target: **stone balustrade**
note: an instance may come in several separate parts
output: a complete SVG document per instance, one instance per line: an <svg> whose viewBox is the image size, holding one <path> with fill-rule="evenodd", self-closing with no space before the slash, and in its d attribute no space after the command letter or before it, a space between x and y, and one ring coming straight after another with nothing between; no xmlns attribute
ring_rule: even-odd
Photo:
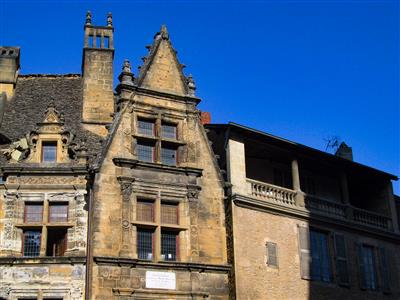
<svg viewBox="0 0 400 300"><path fill-rule="evenodd" d="M375 213L365 210L357 208L353 208L353 219L355 222L381 228L382 229L391 230L392 228L392 223L391 218L388 217L380 214Z"/></svg>
<svg viewBox="0 0 400 300"><path fill-rule="evenodd" d="M295 200L296 192L292 190L266 183L253 180L247 179L248 184L250 184L251 194L257 198L263 199L285 205L295 206L296 204Z"/></svg>
<svg viewBox="0 0 400 300"><path fill-rule="evenodd" d="M258 199L274 203L285 206L288 206L304 210L304 208L309 211L317 214L333 218L347 220L360 224L385 230L393 230L392 221L390 217L354 207L350 205L331 201L314 196L306 194L305 195L304 203L305 207L303 207L296 202L296 198L297 192L293 190L278 186L273 185L269 183L262 182L247 178L248 191L251 196Z"/></svg>

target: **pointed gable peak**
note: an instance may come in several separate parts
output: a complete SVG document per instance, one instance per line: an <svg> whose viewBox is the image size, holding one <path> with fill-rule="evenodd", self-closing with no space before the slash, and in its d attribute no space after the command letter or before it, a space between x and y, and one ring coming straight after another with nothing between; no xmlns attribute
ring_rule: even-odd
<svg viewBox="0 0 400 300"><path fill-rule="evenodd" d="M160 31L154 36L154 40L152 46L146 46L149 52L147 56L143 58L144 64L140 68L140 73L138 79L138 86L148 89L173 94L183 96L189 96L194 97L194 90L191 85L192 79L187 79L183 73L183 69L185 65L179 63L177 56L177 51L173 48L166 25L162 25Z"/></svg>

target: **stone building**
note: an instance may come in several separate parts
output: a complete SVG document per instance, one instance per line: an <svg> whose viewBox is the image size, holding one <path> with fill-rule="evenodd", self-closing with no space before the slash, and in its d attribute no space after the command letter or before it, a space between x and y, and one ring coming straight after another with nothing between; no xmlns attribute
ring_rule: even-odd
<svg viewBox="0 0 400 300"><path fill-rule="evenodd" d="M350 161L349 147L343 145L337 157L235 124L209 125L210 116L201 112L197 107L201 100L195 94L196 86L191 75L185 77L165 25L155 36L138 74L134 76L129 61L125 60L114 92L114 30L110 13L104 26L93 25L90 12L86 16L81 74L49 75L19 75L20 51L19 47L0 47L0 299L326 299L399 299L399 258L393 254L399 250L399 229L391 183L397 177Z"/></svg>
<svg viewBox="0 0 400 300"><path fill-rule="evenodd" d="M353 162L351 149L342 142L335 156L234 123L222 125L212 124L207 126L214 150L220 157L220 168L226 171L226 179L231 185L226 206L227 231L229 235L229 260L233 267L235 291L237 299L400 299L400 238L398 221L391 180L397 180L396 176Z"/></svg>

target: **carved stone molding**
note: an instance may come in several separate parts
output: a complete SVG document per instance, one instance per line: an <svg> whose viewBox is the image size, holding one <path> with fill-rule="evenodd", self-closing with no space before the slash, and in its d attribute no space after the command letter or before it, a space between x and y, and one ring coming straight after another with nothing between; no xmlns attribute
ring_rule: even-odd
<svg viewBox="0 0 400 300"><path fill-rule="evenodd" d="M201 187L196 185L187 185L187 196L189 201L193 201L198 199L199 194L201 190Z"/></svg>
<svg viewBox="0 0 400 300"><path fill-rule="evenodd" d="M119 177L117 178L120 184L121 192L124 203L129 201L133 190L132 183L134 182L134 178L126 177Z"/></svg>

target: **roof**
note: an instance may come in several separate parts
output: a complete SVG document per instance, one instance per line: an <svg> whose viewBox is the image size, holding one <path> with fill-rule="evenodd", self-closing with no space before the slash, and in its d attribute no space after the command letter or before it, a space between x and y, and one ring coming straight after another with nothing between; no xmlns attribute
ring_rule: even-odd
<svg viewBox="0 0 400 300"><path fill-rule="evenodd" d="M210 129L214 128L229 129L239 133L243 136L254 136L261 139L265 140L267 142L272 142L276 144L289 150L300 152L308 156L311 156L316 159L325 160L332 163L337 164L341 164L346 167L354 170L361 171L365 171L376 175L380 175L388 178L394 180L400 179L395 175L358 163L332 154L291 141L265 132L242 125L232 122L227 123L229 124L209 124L205 126Z"/></svg>
<svg viewBox="0 0 400 300"><path fill-rule="evenodd" d="M89 152L93 152L97 153L100 147L100 137L83 128L81 121L81 115L83 102L82 97L82 77L78 74L53 75L41 74L33 75L19 75L14 95L8 102L5 108L3 120L0 129L0 135L6 136L10 141L15 141L36 129L38 123L42 122L44 117L45 112L51 102L60 113L64 114L65 120L65 129L75 135L75 141L79 141L85 139ZM5 156L0 154L0 161L5 162Z"/></svg>

